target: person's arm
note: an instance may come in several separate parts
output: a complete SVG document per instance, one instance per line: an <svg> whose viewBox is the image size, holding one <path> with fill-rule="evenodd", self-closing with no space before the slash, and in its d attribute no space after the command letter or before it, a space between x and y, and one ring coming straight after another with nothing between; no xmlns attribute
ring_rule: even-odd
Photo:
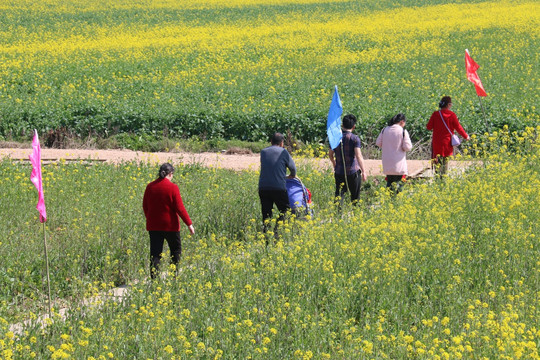
<svg viewBox="0 0 540 360"><path fill-rule="evenodd" d="M363 181L367 181L367 175L365 170L364 161L361 151L361 148L359 147L355 147L355 156L359 164L362 175L362 179Z"/></svg>
<svg viewBox="0 0 540 360"><path fill-rule="evenodd" d="M336 165L336 161L334 156L334 152L331 148L328 153L328 155L334 169L335 169Z"/></svg>
<svg viewBox="0 0 540 360"><path fill-rule="evenodd" d="M426 126L427 130L432 131L434 127L433 125L434 123L434 114L436 113L432 114ZM437 114L439 113L437 112L436 112Z"/></svg>
<svg viewBox="0 0 540 360"><path fill-rule="evenodd" d="M465 131L461 125L456 115L453 116L454 127L457 132L466 140L469 140L469 136Z"/></svg>
<svg viewBox="0 0 540 360"><path fill-rule="evenodd" d="M412 143L409 134L407 130L403 129L404 133L402 145L402 150L406 152L410 151L412 148Z"/></svg>
<svg viewBox="0 0 540 360"><path fill-rule="evenodd" d="M291 155L289 153L289 157L287 166L290 172L288 178L290 178L291 179L296 177L296 167Z"/></svg>
<svg viewBox="0 0 540 360"><path fill-rule="evenodd" d="M378 136L376 140L376 146L379 146L377 147L382 148L382 138L384 131L384 129L383 129Z"/></svg>
<svg viewBox="0 0 540 360"><path fill-rule="evenodd" d="M187 211L184 206L183 201L180 194L178 186L174 183L174 193L173 195L174 205L177 213L185 224L187 225L189 230L191 234L194 234L194 230L192 222Z"/></svg>
<svg viewBox="0 0 540 360"><path fill-rule="evenodd" d="M148 210L148 199L147 192L145 189L145 192L143 196L143 203L142 205L145 216L147 216Z"/></svg>

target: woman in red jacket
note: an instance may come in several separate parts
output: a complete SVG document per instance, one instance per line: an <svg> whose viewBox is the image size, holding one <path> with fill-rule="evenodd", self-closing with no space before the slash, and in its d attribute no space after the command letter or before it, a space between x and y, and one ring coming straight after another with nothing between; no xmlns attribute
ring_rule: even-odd
<svg viewBox="0 0 540 360"><path fill-rule="evenodd" d="M439 103L440 110L433 113L430 118L426 126L428 130L433 131L432 142L432 162L435 166L435 171L441 176L447 173L448 167L448 157L453 155L453 147L451 141L451 137L456 130L464 139L468 140L470 138L461 125L455 113L451 111L452 101L450 96L444 96Z"/></svg>
<svg viewBox="0 0 540 360"><path fill-rule="evenodd" d="M143 208L146 219L146 228L149 233L150 239L151 267L150 267L152 280L157 276L163 248L164 238L168 243L173 264L177 265L179 261L181 253L180 223L179 216L187 226L191 234L195 232L190 218L183 204L178 186L171 181L173 176L174 170L173 166L168 163L161 165L157 179L147 185L143 199Z"/></svg>

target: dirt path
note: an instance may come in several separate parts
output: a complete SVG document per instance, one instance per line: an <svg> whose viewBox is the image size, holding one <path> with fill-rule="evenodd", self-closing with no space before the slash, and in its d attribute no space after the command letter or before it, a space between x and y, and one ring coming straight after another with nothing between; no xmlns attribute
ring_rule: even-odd
<svg viewBox="0 0 540 360"><path fill-rule="evenodd" d="M42 149L42 159L44 162L49 161L56 161L61 159L70 160L75 160L79 159L91 161L100 161L117 163L131 161L138 161L158 163L162 163L168 161L174 164L199 164L203 166L237 170L253 170L255 171L259 169L259 154L246 155L211 153L181 153L164 152L150 153L127 150L93 150L71 149ZM31 152L31 149L14 149L2 148L0 151L0 159L7 157L17 160L27 160ZM409 175L412 176L429 167L429 160L408 160ZM382 165L380 160L365 160L366 171L369 176L382 175ZM309 162L322 169L330 167L330 161L327 159L295 159L298 164Z"/></svg>

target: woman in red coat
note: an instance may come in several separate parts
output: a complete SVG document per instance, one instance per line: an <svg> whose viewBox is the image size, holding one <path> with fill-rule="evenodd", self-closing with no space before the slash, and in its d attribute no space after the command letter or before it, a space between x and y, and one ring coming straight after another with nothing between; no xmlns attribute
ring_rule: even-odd
<svg viewBox="0 0 540 360"><path fill-rule="evenodd" d="M453 155L453 147L451 141L451 137L456 130L464 139L468 140L469 136L462 127L455 113L451 111L452 101L450 96L444 96L439 103L440 110L433 113L430 118L426 126L428 130L433 131L432 142L432 161L435 166L436 172L441 176L447 173L448 165L448 157Z"/></svg>
<svg viewBox="0 0 540 360"><path fill-rule="evenodd" d="M174 170L173 166L168 163L161 165L157 179L147 185L143 199L143 208L146 219L146 228L149 233L150 239L151 267L151 277L154 279L158 274L159 265L163 248L164 238L168 243L173 264L177 265L179 261L181 253L180 223L179 216L187 226L191 234L195 232L190 218L183 204L178 186L171 181L173 176Z"/></svg>

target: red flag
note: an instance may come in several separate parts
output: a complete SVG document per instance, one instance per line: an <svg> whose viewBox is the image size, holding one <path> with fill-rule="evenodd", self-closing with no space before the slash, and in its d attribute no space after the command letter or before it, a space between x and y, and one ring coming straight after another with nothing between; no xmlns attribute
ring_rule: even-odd
<svg viewBox="0 0 540 360"><path fill-rule="evenodd" d="M38 202L36 208L40 214L40 222L43 223L45 222L47 217L43 191L42 179L41 162L41 151L38 134L35 129L34 137L32 143L33 153L29 156L32 166L31 181L34 185L38 191Z"/></svg>
<svg viewBox="0 0 540 360"><path fill-rule="evenodd" d="M467 75L467 79L473 83L475 87L478 96L488 96L484 89L480 79L476 72L479 68L479 65L471 58L469 53L466 48L465 59L466 71Z"/></svg>

